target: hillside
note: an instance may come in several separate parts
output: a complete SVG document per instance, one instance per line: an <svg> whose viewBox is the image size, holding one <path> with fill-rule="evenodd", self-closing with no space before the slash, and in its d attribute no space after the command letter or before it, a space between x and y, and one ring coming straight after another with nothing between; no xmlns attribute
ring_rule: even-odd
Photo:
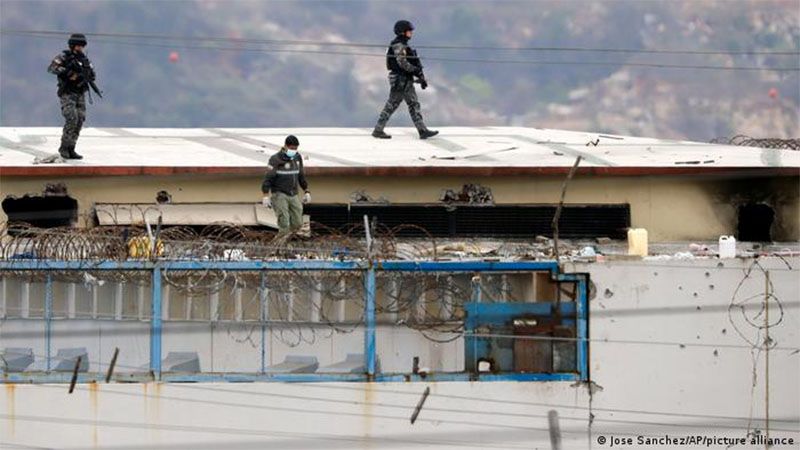
<svg viewBox="0 0 800 450"><path fill-rule="evenodd" d="M65 46L66 35L40 37L10 32L16 30L58 30L87 32L90 42L88 49L107 97L91 105L87 125L111 127L237 127L348 126L371 128L388 90L381 47L287 46L242 40L304 40L334 43L387 43L395 19L408 18L418 26L413 46L536 47L753 52L797 51L800 46L800 10L798 1L574 2L338 2L139 1L53 2L3 0L0 11L0 126L51 126L61 124L53 77L44 71L51 58ZM800 135L800 74L794 72L687 69L633 66L629 64L742 67L798 67L798 55L740 55L565 51L523 51L421 48L431 89L419 92L430 127L449 125L526 125L707 141L716 137L742 133L760 137L795 137ZM390 125L410 125L404 107ZM93 36L91 32L161 36L141 37ZM164 35L196 38L188 40L166 39ZM570 64L530 64L535 60ZM177 52L177 61L170 61L170 52Z"/></svg>

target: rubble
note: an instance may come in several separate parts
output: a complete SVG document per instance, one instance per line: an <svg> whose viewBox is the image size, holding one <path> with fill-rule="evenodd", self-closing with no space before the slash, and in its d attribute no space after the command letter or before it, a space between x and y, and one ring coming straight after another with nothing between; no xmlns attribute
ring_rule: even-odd
<svg viewBox="0 0 800 450"><path fill-rule="evenodd" d="M493 195L490 188L485 187L478 184L469 183L462 186L461 192L456 192L450 189L443 190L439 201L446 203L457 203L480 204L485 204L490 205L494 204Z"/></svg>

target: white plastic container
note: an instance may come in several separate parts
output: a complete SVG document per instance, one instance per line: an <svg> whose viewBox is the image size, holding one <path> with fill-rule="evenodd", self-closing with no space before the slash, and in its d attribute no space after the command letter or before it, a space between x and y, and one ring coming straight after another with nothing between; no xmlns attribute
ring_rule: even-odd
<svg viewBox="0 0 800 450"><path fill-rule="evenodd" d="M726 258L736 258L736 239L732 236L728 236L722 235L719 239L719 258L723 259Z"/></svg>
<svg viewBox="0 0 800 450"><path fill-rule="evenodd" d="M636 255L644 257L648 255L648 241L647 230L642 228L632 228L628 230L628 244L629 246L628 255Z"/></svg>

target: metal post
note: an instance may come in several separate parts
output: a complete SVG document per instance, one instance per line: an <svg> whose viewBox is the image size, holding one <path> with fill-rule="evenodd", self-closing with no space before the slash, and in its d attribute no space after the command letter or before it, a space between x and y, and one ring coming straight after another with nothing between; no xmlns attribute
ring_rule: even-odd
<svg viewBox="0 0 800 450"><path fill-rule="evenodd" d="M161 372L162 334L162 294L161 290L162 280L160 267L156 266L152 272L152 290L151 313L150 353L150 368L153 373L156 380L160 380Z"/></svg>
<svg viewBox="0 0 800 450"><path fill-rule="evenodd" d="M261 358L260 363L261 369L260 373L264 374L266 367L266 321L268 317L268 294L266 286L266 279L265 272L262 271L261 276L259 296L260 294L261 316Z"/></svg>
<svg viewBox="0 0 800 450"><path fill-rule="evenodd" d="M46 279L45 292L45 303L44 307L45 325L45 342L46 364L46 370L49 372L51 368L51 349L53 305L53 299L52 278L50 274L48 274Z"/></svg>
<svg viewBox="0 0 800 450"><path fill-rule="evenodd" d="M588 336L587 303L587 281L585 277L580 279L576 284L577 294L576 314L577 324L577 355L578 369L581 380L588 380L589 373L588 358ZM560 287L556 287L558 288L560 292Z"/></svg>
<svg viewBox="0 0 800 450"><path fill-rule="evenodd" d="M376 315L375 311L376 305L376 275L374 267L370 266L366 273L365 288L366 292L365 313L365 320L366 324L365 335L365 351L367 366L367 374L370 379L375 375L376 369Z"/></svg>

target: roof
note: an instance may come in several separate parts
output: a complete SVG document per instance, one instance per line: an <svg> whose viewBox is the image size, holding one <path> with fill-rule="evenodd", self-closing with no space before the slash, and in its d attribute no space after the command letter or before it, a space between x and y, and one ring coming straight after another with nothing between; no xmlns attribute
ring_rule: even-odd
<svg viewBox="0 0 800 450"><path fill-rule="evenodd" d="M0 127L0 172L3 176L134 175L164 175L181 173L232 174L262 174L271 154L280 149L286 135L294 134L299 137L308 175L483 175L563 174L567 172L578 156L582 156L579 172L606 175L676 174L749 172L795 175L800 174L800 151L769 149L546 129L515 127L448 127L440 129L441 135L428 140L418 140L414 128L395 128L388 130L394 137L389 140L377 140L370 136L369 128L197 128L191 129L155 128L87 128L82 131L78 149L85 159L66 163L37 164L35 159L53 155L59 146L61 127L29 128Z"/></svg>

